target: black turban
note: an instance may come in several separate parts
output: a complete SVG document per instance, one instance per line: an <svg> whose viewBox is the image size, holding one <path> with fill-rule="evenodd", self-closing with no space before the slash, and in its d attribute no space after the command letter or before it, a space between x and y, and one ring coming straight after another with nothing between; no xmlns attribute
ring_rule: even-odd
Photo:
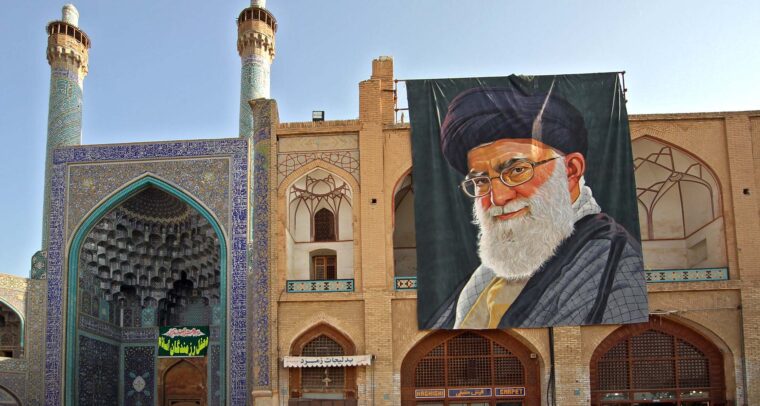
<svg viewBox="0 0 760 406"><path fill-rule="evenodd" d="M579 152L585 156L587 149L587 133L583 117L578 110L568 102L552 92L532 95L527 95L516 89L508 88L472 88L461 93L450 102L441 130L441 150L448 163L464 175L468 172L467 152L482 144L504 139L535 139L565 154Z"/></svg>

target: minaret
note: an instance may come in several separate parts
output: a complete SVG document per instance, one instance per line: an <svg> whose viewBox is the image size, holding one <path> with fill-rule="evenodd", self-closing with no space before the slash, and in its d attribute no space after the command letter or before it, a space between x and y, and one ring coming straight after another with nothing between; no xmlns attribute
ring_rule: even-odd
<svg viewBox="0 0 760 406"><path fill-rule="evenodd" d="M250 137L253 129L253 115L248 102L253 99L270 97L270 67L275 55L275 33L277 29L277 23L274 17L265 7L265 0L251 0L251 6L243 10L237 19L238 33L237 48L242 61L241 78L241 89L239 131L239 137Z"/></svg>
<svg viewBox="0 0 760 406"><path fill-rule="evenodd" d="M61 20L50 22L46 28L48 35L47 58L51 68L45 175L42 250L46 252L48 244L48 218L50 207L50 197L52 166L52 151L57 147L81 144L82 124L83 81L88 71L88 50L90 46L90 39L78 26L79 13L73 5L68 4L63 7Z"/></svg>

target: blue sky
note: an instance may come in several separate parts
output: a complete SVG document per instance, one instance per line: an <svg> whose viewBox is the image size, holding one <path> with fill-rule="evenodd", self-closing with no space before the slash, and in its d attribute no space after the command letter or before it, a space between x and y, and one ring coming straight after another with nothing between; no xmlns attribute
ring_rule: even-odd
<svg viewBox="0 0 760 406"><path fill-rule="evenodd" d="M277 53L272 69L272 97L278 100L281 121L308 121L312 110L326 110L326 119L350 119L358 116L358 82L369 77L373 57L393 55L397 78L428 78L595 72L625 70L629 114L760 109L760 51L760 6L754 1L593 1L399 0L367 1L345 0L269 0L267 6L278 20ZM245 0L207 1L130 0L126 1L81 0L75 3L80 13L80 27L91 37L90 65L84 88L83 142L89 144L200 138L233 137L237 135L240 63L236 50L236 16L249 4ZM0 152L0 204L3 231L0 235L0 272L28 276L30 258L40 244L49 71L45 55L47 22L59 18L63 1L36 0L32 1L4 0L0 28L0 132L4 145Z"/></svg>

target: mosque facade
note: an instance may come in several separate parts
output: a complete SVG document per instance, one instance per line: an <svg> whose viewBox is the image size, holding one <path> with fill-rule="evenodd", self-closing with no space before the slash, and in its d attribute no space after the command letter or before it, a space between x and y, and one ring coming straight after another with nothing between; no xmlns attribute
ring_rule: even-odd
<svg viewBox="0 0 760 406"><path fill-rule="evenodd" d="M470 331L421 331L417 329L416 252L410 128L399 112L392 58L373 59L371 76L359 84L359 115L355 120L279 123L276 101L269 98L269 72L275 56L276 19L261 0L256 0L238 16L238 49L241 59L240 133L236 138L82 146L81 125L90 38L79 26L77 9L65 5L62 18L48 24L47 56L51 73L42 246L32 259L29 279L0 274L0 405L368 405L589 405L760 405L760 203L760 111L635 115L629 116L650 312L648 324ZM204 347L202 357L162 356L161 337L203 338L171 348L181 356ZM181 332L166 331L168 326L189 326Z"/></svg>

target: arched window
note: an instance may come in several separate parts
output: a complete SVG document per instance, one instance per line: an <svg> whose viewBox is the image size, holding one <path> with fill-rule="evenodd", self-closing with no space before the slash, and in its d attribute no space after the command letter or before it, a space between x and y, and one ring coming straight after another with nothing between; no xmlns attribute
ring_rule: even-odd
<svg viewBox="0 0 760 406"><path fill-rule="evenodd" d="M639 324L620 327L602 342L592 356L591 373L592 405L631 405L654 402L660 404L683 405L723 405L725 401L725 388L723 370L723 359L719 349L705 338L690 329L666 319L654 318L647 324Z"/></svg>
<svg viewBox="0 0 760 406"><path fill-rule="evenodd" d="M315 213L313 221L314 241L335 241L336 239L335 218L333 213L329 210L325 208L322 208Z"/></svg>
<svg viewBox="0 0 760 406"><path fill-rule="evenodd" d="M727 265L720 186L717 177L707 165L688 152L667 143L646 136L637 139L632 143L641 235L647 269L673 269L722 267Z"/></svg>
<svg viewBox="0 0 760 406"><path fill-rule="evenodd" d="M21 357L22 353L21 341L22 333L22 324L21 319L14 309L0 301L0 357L12 357L16 358Z"/></svg>
<svg viewBox="0 0 760 406"><path fill-rule="evenodd" d="M539 370L536 357L518 341L502 332L496 331L483 331L481 332L440 332L432 334L416 345L404 359L401 370L402 400L403 405L423 404L431 401L439 405L461 404L463 399L457 397L457 391L474 388L482 389L479 396L468 396L467 400L484 405L531 405L540 403Z"/></svg>
<svg viewBox="0 0 760 406"><path fill-rule="evenodd" d="M301 378L301 387L304 393L330 393L337 392L342 393L345 382L345 368L331 367L326 368L303 368ZM313 357L340 356L344 355L344 349L336 342L325 335L321 335L308 343L303 347L302 356Z"/></svg>
<svg viewBox="0 0 760 406"><path fill-rule="evenodd" d="M355 404L356 394L356 367L331 367L327 368L293 368L289 369L290 395L290 403L295 403L303 399L334 399L333 405L344 404L339 400L351 400L345 404ZM347 337L329 325L319 324L296 339L291 348L291 354L295 356L314 357L327 357L332 356L355 355L355 346Z"/></svg>
<svg viewBox="0 0 760 406"><path fill-rule="evenodd" d="M349 240L353 238L352 229L352 209L351 204L352 194L350 186L342 179L324 170L317 169L293 182L288 188L288 233L294 242L325 241Z"/></svg>
<svg viewBox="0 0 760 406"><path fill-rule="evenodd" d="M416 276L417 272L416 253L416 242L414 208L414 192L412 174L407 174L400 182L396 188L394 195L394 224L393 234L394 266L395 276L399 277L412 276Z"/></svg>

